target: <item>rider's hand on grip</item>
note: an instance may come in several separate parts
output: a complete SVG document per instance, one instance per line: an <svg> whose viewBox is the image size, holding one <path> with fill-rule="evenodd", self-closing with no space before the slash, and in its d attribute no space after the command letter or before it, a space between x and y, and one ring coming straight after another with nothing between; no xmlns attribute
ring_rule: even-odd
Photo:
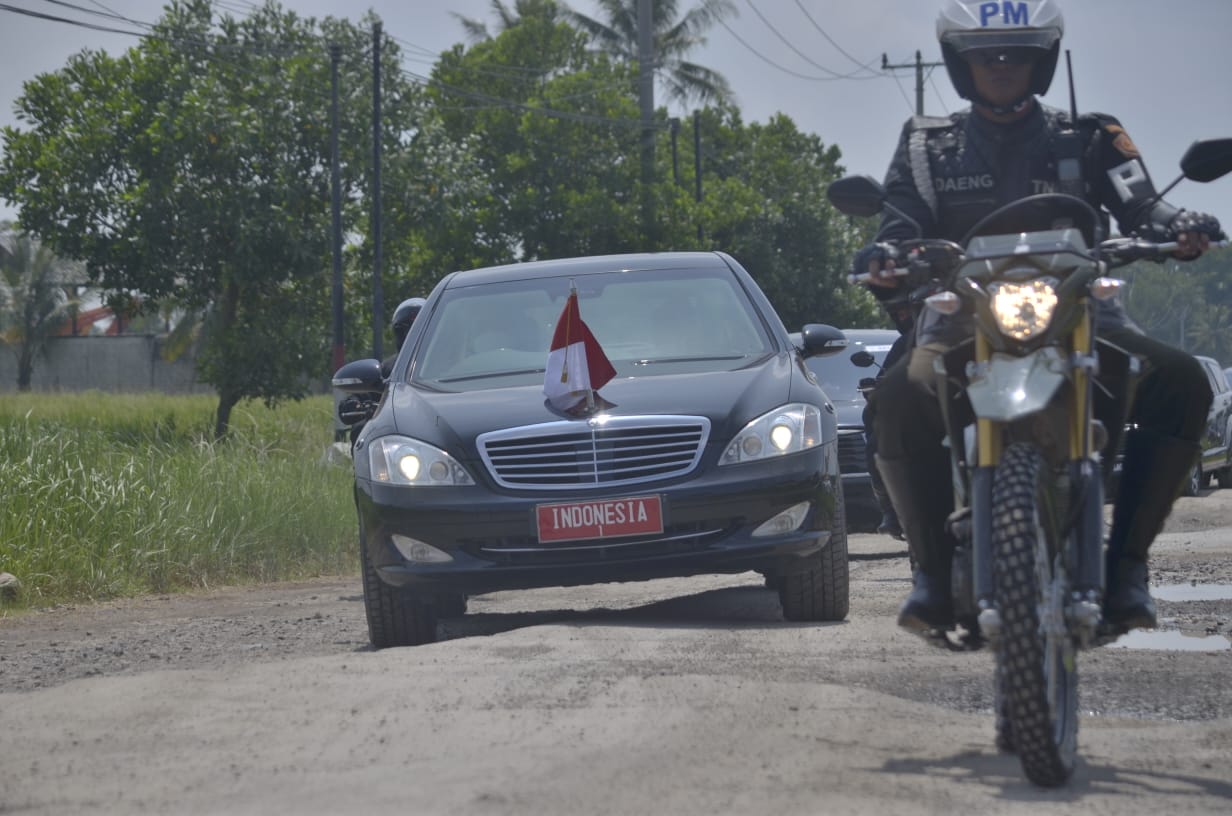
<svg viewBox="0 0 1232 816"><path fill-rule="evenodd" d="M1194 259L1210 248L1211 241L1226 240L1227 236L1223 231L1217 218L1209 214L1186 210L1181 210L1168 227L1175 237L1178 245L1175 256L1182 259Z"/></svg>
<svg viewBox="0 0 1232 816"><path fill-rule="evenodd" d="M899 286L897 277L902 274L897 268L896 260L899 256L898 249L892 244L883 242L869 245L858 251L853 258L853 271L848 277L849 283L863 283L873 286L891 288Z"/></svg>

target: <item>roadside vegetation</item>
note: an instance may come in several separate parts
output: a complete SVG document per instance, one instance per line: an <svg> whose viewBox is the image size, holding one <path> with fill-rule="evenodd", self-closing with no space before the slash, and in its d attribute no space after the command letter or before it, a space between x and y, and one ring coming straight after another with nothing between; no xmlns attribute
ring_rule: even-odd
<svg viewBox="0 0 1232 816"><path fill-rule="evenodd" d="M0 401L0 570L19 576L23 589L7 607L30 607L199 588L347 573L354 571L354 514L349 467L327 461L326 452L332 439L332 398L323 395L271 409L251 400L236 407L228 440L214 441L214 400L210 396L114 395L92 392L80 394L6 395Z"/></svg>

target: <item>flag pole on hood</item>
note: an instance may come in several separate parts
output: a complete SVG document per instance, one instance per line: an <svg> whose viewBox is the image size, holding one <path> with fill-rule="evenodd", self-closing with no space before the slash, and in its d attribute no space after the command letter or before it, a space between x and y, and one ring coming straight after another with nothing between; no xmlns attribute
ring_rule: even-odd
<svg viewBox="0 0 1232 816"><path fill-rule="evenodd" d="M585 414L593 413L597 403L605 407L612 406L600 397L596 401L596 391L615 376L615 369L587 325L581 319L576 282L571 278L569 295L556 326L549 351L543 391L549 402L558 410L565 412L576 412L584 406Z"/></svg>

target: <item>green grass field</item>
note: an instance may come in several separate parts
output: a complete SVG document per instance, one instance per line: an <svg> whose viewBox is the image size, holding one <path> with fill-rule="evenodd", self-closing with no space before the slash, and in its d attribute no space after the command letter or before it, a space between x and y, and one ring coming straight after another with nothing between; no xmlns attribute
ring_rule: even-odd
<svg viewBox="0 0 1232 816"><path fill-rule="evenodd" d="M216 399L210 396L120 395L92 392L68 394L12 394L0 396L0 571L17 575L23 587L9 609L205 587L351 573L357 569L355 516L350 466L327 462L325 453L333 438L332 398L319 396L269 409L258 402L242 402L232 413L232 434L224 443L211 440Z"/></svg>

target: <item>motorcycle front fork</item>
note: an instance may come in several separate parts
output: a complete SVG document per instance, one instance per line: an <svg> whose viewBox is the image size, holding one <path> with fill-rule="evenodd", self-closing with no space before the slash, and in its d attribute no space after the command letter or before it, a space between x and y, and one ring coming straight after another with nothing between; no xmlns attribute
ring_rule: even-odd
<svg viewBox="0 0 1232 816"><path fill-rule="evenodd" d="M1065 626L1080 648L1095 645L1101 620L1101 604L1105 582L1105 562L1103 536L1103 492L1102 475L1095 460L1070 463L1070 484L1075 496L1078 511L1065 535L1067 542L1065 557L1057 564L1064 569L1054 571L1054 579L1063 581L1068 592L1064 610ZM970 514L964 522L951 525L957 538L955 579L956 611L959 618L974 618L983 638L994 643L1001 633L1001 617L996 605L993 578L992 525L992 491L995 467L981 466L973 469L970 482Z"/></svg>

